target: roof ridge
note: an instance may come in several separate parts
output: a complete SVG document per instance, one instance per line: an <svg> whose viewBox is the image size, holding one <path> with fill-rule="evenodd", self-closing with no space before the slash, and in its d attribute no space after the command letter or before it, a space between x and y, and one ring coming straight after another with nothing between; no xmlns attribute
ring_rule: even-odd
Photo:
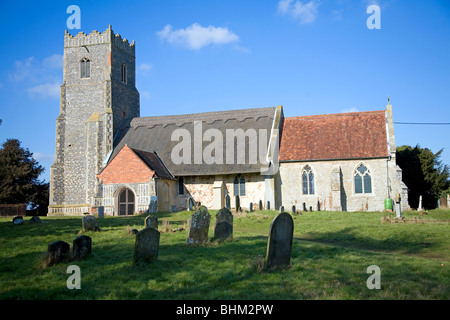
<svg viewBox="0 0 450 320"><path fill-rule="evenodd" d="M365 115L383 113L387 110L376 110L374 111L362 111L356 112L336 113L330 114L310 115L301 116L289 117L285 117L285 121L288 120L294 120L299 119L299 120L303 119L312 118L316 118L335 117L352 116Z"/></svg>
<svg viewBox="0 0 450 320"><path fill-rule="evenodd" d="M261 117L273 117L275 107L270 107L268 108L262 108L244 109L220 111L187 114L144 117L132 118L130 125L132 126L166 124L176 124L197 121L205 121L212 122L220 120L226 120L235 119L239 121L243 121L248 118L252 118L257 119Z"/></svg>

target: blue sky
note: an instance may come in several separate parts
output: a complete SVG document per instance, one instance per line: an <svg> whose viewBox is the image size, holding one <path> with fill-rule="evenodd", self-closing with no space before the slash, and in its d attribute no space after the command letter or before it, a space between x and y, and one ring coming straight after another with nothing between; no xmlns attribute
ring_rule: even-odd
<svg viewBox="0 0 450 320"><path fill-rule="evenodd" d="M75 1L0 2L0 25L2 32L0 75L0 144L8 138L17 138L47 170L41 178L49 182L49 169L54 159L55 143L55 120L59 113L59 87L62 83L62 62L64 33L69 15L66 11L70 5L78 5L81 11L81 30L69 30L70 33L104 31L111 24L114 32L136 42L137 88L141 95L141 116L191 113L284 105L285 116L295 116L385 109L389 94L396 122L450 122L450 0L413 1L399 0L358 1L342 0L244 0L94 1ZM395 125L396 145L420 145L436 152L444 147L443 162L450 165L450 126ZM381 9L381 29L368 30L366 21L372 16L365 11L374 3Z"/></svg>

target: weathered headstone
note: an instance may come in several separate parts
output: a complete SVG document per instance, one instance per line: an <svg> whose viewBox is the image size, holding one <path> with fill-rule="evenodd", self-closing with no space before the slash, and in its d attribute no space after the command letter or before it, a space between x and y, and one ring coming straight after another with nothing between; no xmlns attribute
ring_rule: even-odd
<svg viewBox="0 0 450 320"><path fill-rule="evenodd" d="M231 212L231 211L226 208L221 208L216 215L215 226L215 231L214 238L220 240L224 240L224 241L233 239L233 216Z"/></svg>
<svg viewBox="0 0 450 320"><path fill-rule="evenodd" d="M33 224L34 223L40 223L42 222L40 218L37 216L33 216L29 221L29 223Z"/></svg>
<svg viewBox="0 0 450 320"><path fill-rule="evenodd" d="M253 212L253 204L254 203L250 202L249 207L249 212Z"/></svg>
<svg viewBox="0 0 450 320"><path fill-rule="evenodd" d="M320 203L318 200L317 205L317 211L321 211Z"/></svg>
<svg viewBox="0 0 450 320"><path fill-rule="evenodd" d="M150 199L149 210L147 210L151 213L157 213L157 208L158 204L157 201L157 197L155 196L151 196Z"/></svg>
<svg viewBox="0 0 450 320"><path fill-rule="evenodd" d="M83 231L99 231L100 229L98 223L98 222L95 217L95 216L87 214L82 218L82 225Z"/></svg>
<svg viewBox="0 0 450 320"><path fill-rule="evenodd" d="M190 196L187 201L187 203L188 211L192 211L194 207L194 202L192 198Z"/></svg>
<svg viewBox="0 0 450 320"><path fill-rule="evenodd" d="M227 194L225 197L225 206L227 209L231 209L231 203L230 203L231 201L230 196Z"/></svg>
<svg viewBox="0 0 450 320"><path fill-rule="evenodd" d="M98 217L99 219L103 219L104 217L104 208L105 207L102 206L98 207Z"/></svg>
<svg viewBox="0 0 450 320"><path fill-rule="evenodd" d="M259 202L259 211L262 211L263 209L263 203L261 199Z"/></svg>
<svg viewBox="0 0 450 320"><path fill-rule="evenodd" d="M236 211L241 211L240 201L240 197L238 195L236 196L235 197L235 205Z"/></svg>
<svg viewBox="0 0 450 320"><path fill-rule="evenodd" d="M265 264L266 268L278 266L285 266L290 264L290 261L292 249L292 244L294 224L291 215L285 212L277 215L273 221L270 228L268 243L267 248L267 252L265 260Z"/></svg>
<svg viewBox="0 0 450 320"><path fill-rule="evenodd" d="M145 218L145 228L149 228L147 227L154 228L152 229L158 230L158 220L156 216L152 214Z"/></svg>
<svg viewBox="0 0 450 320"><path fill-rule="evenodd" d="M146 228L136 234L136 239L135 243L133 263L135 264L141 262L151 262L157 260L159 249L160 236L160 232L152 228Z"/></svg>
<svg viewBox="0 0 450 320"><path fill-rule="evenodd" d="M266 210L270 210L270 201L267 201L266 204Z"/></svg>
<svg viewBox="0 0 450 320"><path fill-rule="evenodd" d="M306 212L307 210L306 203L303 203L303 211Z"/></svg>
<svg viewBox="0 0 450 320"><path fill-rule="evenodd" d="M186 241L187 244L200 244L208 241L208 235L210 223L210 214L205 206L200 206L195 213L191 216L189 226L190 228L188 237Z"/></svg>
<svg viewBox="0 0 450 320"><path fill-rule="evenodd" d="M72 249L72 254L74 259L79 260L83 258L92 252L92 240L89 236L83 235L81 235L74 239Z"/></svg>
<svg viewBox="0 0 450 320"><path fill-rule="evenodd" d="M279 213L284 213L284 206L280 206L279 211Z"/></svg>
<svg viewBox="0 0 450 320"><path fill-rule="evenodd" d="M13 225L19 225L23 224L24 221L22 216L17 216L12 219Z"/></svg>
<svg viewBox="0 0 450 320"><path fill-rule="evenodd" d="M52 266L67 259L70 251L70 245L67 243L63 241L57 241L53 242L48 245L47 256L46 265L48 266Z"/></svg>
<svg viewBox="0 0 450 320"><path fill-rule="evenodd" d="M297 206L293 205L291 210L293 214L297 215L296 207Z"/></svg>

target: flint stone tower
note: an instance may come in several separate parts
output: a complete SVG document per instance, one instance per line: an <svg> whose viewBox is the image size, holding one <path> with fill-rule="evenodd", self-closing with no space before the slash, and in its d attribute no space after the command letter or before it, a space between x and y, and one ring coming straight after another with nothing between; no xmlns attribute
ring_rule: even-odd
<svg viewBox="0 0 450 320"><path fill-rule="evenodd" d="M139 94L135 85L135 42L130 43L119 35L115 35L110 25L108 29L102 33L95 31L87 35L81 32L74 37L66 31L64 41L64 55L63 82L61 86L60 113L56 121L56 140L55 161L51 167L49 214L77 215L88 211L95 206L96 176L102 168L113 149L114 138L124 118L140 117Z"/></svg>

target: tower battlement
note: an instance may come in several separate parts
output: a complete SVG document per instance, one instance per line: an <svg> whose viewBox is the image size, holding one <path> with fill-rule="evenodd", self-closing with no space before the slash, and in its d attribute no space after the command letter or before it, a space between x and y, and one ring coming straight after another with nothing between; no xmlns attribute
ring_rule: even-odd
<svg viewBox="0 0 450 320"><path fill-rule="evenodd" d="M88 34L81 32L74 36L67 32L67 28L65 32L64 43L64 47L68 48L71 47L79 47L89 45L104 44L111 43L132 55L135 56L135 40L130 44L127 39L123 39L120 34L114 34L110 24L108 29L102 33L95 30Z"/></svg>

